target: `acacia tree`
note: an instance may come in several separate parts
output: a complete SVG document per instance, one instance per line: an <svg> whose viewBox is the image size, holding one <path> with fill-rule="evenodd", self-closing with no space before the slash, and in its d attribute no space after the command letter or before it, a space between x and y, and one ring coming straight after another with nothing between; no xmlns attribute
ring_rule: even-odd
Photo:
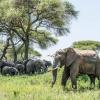
<svg viewBox="0 0 100 100"><path fill-rule="evenodd" d="M94 41L88 40L86 41L85 39L84 41L80 41L74 42L72 46L75 48L82 49L87 49L96 50L100 48L100 42L98 41Z"/></svg>
<svg viewBox="0 0 100 100"><path fill-rule="evenodd" d="M1 0L0 3L0 13L1 11L0 20L0 24L1 30L9 30L17 35L21 40L24 43L25 51L24 59L28 59L28 53L30 42L33 43L38 44L40 47L45 48L51 45L56 43L56 39L52 36L52 34L59 35L63 35L69 32L69 25L72 18L77 16L77 11L75 11L73 5L67 1L65 2L60 1L62 0Z"/></svg>

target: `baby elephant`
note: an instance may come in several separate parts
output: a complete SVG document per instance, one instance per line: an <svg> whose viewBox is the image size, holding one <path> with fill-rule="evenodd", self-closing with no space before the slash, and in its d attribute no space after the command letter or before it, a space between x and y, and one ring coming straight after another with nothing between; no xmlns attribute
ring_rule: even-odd
<svg viewBox="0 0 100 100"><path fill-rule="evenodd" d="M25 72L25 66L22 64L16 64L15 67L18 71L20 75L24 74Z"/></svg>
<svg viewBox="0 0 100 100"><path fill-rule="evenodd" d="M2 70L2 75L12 75L10 76L17 75L18 74L18 70L16 68L12 67L5 66Z"/></svg>

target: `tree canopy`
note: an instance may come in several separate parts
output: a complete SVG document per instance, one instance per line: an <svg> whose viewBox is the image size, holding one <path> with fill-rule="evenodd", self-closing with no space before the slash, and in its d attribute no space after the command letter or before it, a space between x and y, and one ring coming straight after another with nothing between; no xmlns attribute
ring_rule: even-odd
<svg viewBox="0 0 100 100"><path fill-rule="evenodd" d="M72 18L76 18L78 12L76 11L75 10L73 5L67 1L66 2L62 2L62 0L0 0L0 31L4 34L11 37L11 42L14 53L14 57L16 54L15 39L16 37L19 42L17 43L23 44L24 48L24 59L28 59L29 46L33 44L33 49L34 47L35 49L34 44L39 46L41 48L46 48L54 44L56 44L57 40L53 35L63 35L68 33L69 31L69 26Z"/></svg>
<svg viewBox="0 0 100 100"><path fill-rule="evenodd" d="M95 50L99 48L100 46L100 42L98 41L94 41L88 40L86 41L80 41L74 42L72 46L75 48L82 49L88 49Z"/></svg>

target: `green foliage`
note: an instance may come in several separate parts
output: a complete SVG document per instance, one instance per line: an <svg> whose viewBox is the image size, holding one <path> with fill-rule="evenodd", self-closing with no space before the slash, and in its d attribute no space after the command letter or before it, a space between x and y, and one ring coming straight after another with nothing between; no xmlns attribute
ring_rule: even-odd
<svg viewBox="0 0 100 100"><path fill-rule="evenodd" d="M42 30L38 30L40 31L34 32L32 33L30 37L30 39L34 41L35 38L36 44L37 42L39 46L43 49L45 49L50 46L56 44L58 40L52 36L51 37L50 33Z"/></svg>
<svg viewBox="0 0 100 100"><path fill-rule="evenodd" d="M73 45L74 48L83 49L89 49L96 50L99 46L100 48L100 42L98 41L92 41L88 40L86 41L82 41L74 42Z"/></svg>
<svg viewBox="0 0 100 100"><path fill-rule="evenodd" d="M23 52L25 48L24 47L23 45L21 48L21 45L17 45L16 49L18 57L18 60L23 60L23 56L24 52ZM13 61L13 54L12 56L13 52L12 47L10 45L7 51L6 56L9 61ZM34 50L31 46L29 49L29 56L32 57L34 56L32 55L37 56L41 56L41 55L38 51ZM1 42L3 41L0 41L0 56L1 56L4 46L5 45Z"/></svg>
<svg viewBox="0 0 100 100"><path fill-rule="evenodd" d="M74 10L74 6L70 3L68 1L64 2L63 2L60 0L32 0L28 1L24 0L17 0L19 1L13 0L1 0L0 5L0 9L2 14L1 15L1 21L5 21L5 23L7 23L11 26L15 26L12 28L19 29L16 31L19 31L22 27L22 31L23 31L24 28L24 32L22 32L20 33L22 33L26 32L28 27L29 27L29 28L31 27L33 30L38 26L41 27L41 25L46 28L47 31L49 27L50 28L55 30L57 34L62 34L67 33L69 29L68 28L70 20L72 17L76 17L77 15L77 11ZM30 16L32 17L30 21ZM30 22L30 27L28 26ZM32 25L34 26L36 27L32 27ZM34 19L36 20L33 20ZM30 33L30 30L29 31Z"/></svg>
<svg viewBox="0 0 100 100"><path fill-rule="evenodd" d="M18 59L19 60L23 60L24 56L24 52L23 52L25 48L24 47L24 46L20 48L21 45L18 45L16 48ZM32 55L37 56L41 56L41 54L37 51L32 48L29 48L29 56L30 58L34 56ZM7 52L7 57L8 59L13 61L13 54L12 56L13 52L12 54L13 50L11 49L10 48Z"/></svg>
<svg viewBox="0 0 100 100"><path fill-rule="evenodd" d="M17 53L19 54L23 54L25 52L23 52L25 48L23 45L18 45L16 48ZM37 56L41 56L41 54L37 51L35 50L31 47L29 47L29 54L31 55L32 54Z"/></svg>
<svg viewBox="0 0 100 100"><path fill-rule="evenodd" d="M15 34L22 43L23 41L25 48L24 55L24 59L27 59L28 57L29 48L30 42L33 42L33 44L37 44L38 45L43 49L55 44L56 44L57 40L58 39L54 38L52 34L59 35L63 35L68 33L69 31L69 27L71 19L77 17L77 14L78 12L74 10L74 6L70 3L67 1L63 2L62 0L1 0L0 5L0 30L1 32L5 32L5 34L11 36L9 37L14 38L14 36ZM13 45L13 49L14 51L14 47ZM13 33L14 35L12 35Z"/></svg>
<svg viewBox="0 0 100 100"><path fill-rule="evenodd" d="M22 15L22 11L19 10L21 9L15 9L13 5L14 3L14 1L12 0L1 0L0 3L0 13L1 11L0 16L1 19L0 20L3 21L10 22L16 18L17 18Z"/></svg>
<svg viewBox="0 0 100 100"><path fill-rule="evenodd" d="M32 55L37 56L41 56L41 55L38 51L34 50L31 48L29 49L30 55L30 56L34 56Z"/></svg>

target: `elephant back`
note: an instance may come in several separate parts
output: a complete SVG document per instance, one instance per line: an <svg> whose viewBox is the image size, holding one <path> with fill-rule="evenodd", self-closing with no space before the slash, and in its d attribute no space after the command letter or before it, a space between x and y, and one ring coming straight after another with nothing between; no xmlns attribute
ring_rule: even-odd
<svg viewBox="0 0 100 100"><path fill-rule="evenodd" d="M77 57L81 59L83 56L83 58L87 58L87 60L94 61L96 60L95 56L96 58L96 52L92 50L81 50L73 48L67 48L66 55L66 65L68 66L72 64L75 60Z"/></svg>
<svg viewBox="0 0 100 100"><path fill-rule="evenodd" d="M77 55L81 56L85 62L89 62L94 63L98 61L96 60L100 61L100 59L94 50L84 50L74 49Z"/></svg>
<svg viewBox="0 0 100 100"><path fill-rule="evenodd" d="M0 67L9 66L10 67L14 67L15 64L11 62L3 61L4 60L0 61Z"/></svg>
<svg viewBox="0 0 100 100"><path fill-rule="evenodd" d="M77 53L75 54L86 57L95 57L96 56L96 52L93 50L83 50L75 49L73 50Z"/></svg>

